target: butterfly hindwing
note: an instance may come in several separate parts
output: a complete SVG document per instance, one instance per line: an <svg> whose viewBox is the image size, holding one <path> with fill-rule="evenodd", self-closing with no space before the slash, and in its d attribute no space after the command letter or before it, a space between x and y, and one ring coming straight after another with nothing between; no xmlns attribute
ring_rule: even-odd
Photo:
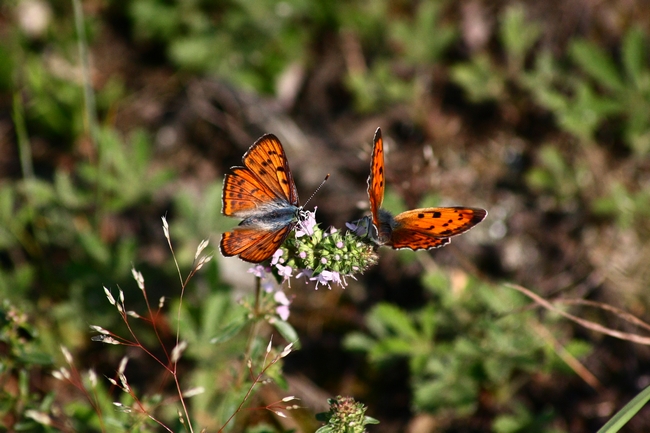
<svg viewBox="0 0 650 433"><path fill-rule="evenodd" d="M239 227L230 232L225 232L222 237L220 245L223 256L233 256L238 255L243 260L254 263L259 263L267 259L273 255L282 244L293 228L293 225L287 225L276 231L263 231L253 228Z"/></svg>
<svg viewBox="0 0 650 433"><path fill-rule="evenodd" d="M451 239L443 237L444 238L433 237L429 235L405 228L400 228L393 231L390 240L385 245L390 246L395 249L412 249L410 250L431 249L440 247L449 243Z"/></svg>

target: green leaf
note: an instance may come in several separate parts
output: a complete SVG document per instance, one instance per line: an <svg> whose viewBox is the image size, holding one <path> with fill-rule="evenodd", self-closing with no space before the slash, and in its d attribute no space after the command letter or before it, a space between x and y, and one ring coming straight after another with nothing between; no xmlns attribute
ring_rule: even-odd
<svg viewBox="0 0 650 433"><path fill-rule="evenodd" d="M456 29L449 25L445 25L440 19L444 6L444 2L421 2L412 19L388 20L388 32L393 40L402 46L403 57L414 65L424 65L437 62L446 49L454 42L458 33Z"/></svg>
<svg viewBox="0 0 650 433"><path fill-rule="evenodd" d="M294 349L299 349L300 345L299 337L295 329L287 322L280 320L274 320L273 326L277 329L284 339L289 342L294 344Z"/></svg>
<svg viewBox="0 0 650 433"><path fill-rule="evenodd" d="M650 387L648 387L643 390L609 420L597 433L613 433L617 432L636 414L643 408L650 399Z"/></svg>
<svg viewBox="0 0 650 433"><path fill-rule="evenodd" d="M493 99L497 99L504 94L505 84L505 78L501 72L495 67L489 57L483 54L478 54L472 58L471 62L459 64L451 68L451 79L464 89L470 101L478 103Z"/></svg>
<svg viewBox="0 0 650 433"><path fill-rule="evenodd" d="M523 68L523 61L527 52L539 38L541 31L540 27L534 23L526 22L525 17L525 11L523 5L517 4L508 8L505 12L500 29L500 38L507 52L514 62L514 66L518 69Z"/></svg>
<svg viewBox="0 0 650 433"><path fill-rule="evenodd" d="M247 321L243 318L237 318L220 330L210 341L210 343L215 344L222 343L229 340L239 333L240 330L246 325Z"/></svg>
<svg viewBox="0 0 650 433"><path fill-rule="evenodd" d="M368 317L368 327L372 329L378 336L386 336L392 334L396 334L401 337L404 337L411 340L415 340L419 338L419 334L408 314L395 305L386 303L382 303L377 305Z"/></svg>
<svg viewBox="0 0 650 433"><path fill-rule="evenodd" d="M423 338L429 341L433 340L435 334L436 320L436 312L437 310L435 306L431 304L428 304L418 313L419 323L422 330Z"/></svg>
<svg viewBox="0 0 650 433"><path fill-rule="evenodd" d="M381 360L399 356L407 356L413 352L414 346L411 342L400 338L384 338L376 344L370 354L371 359L376 360Z"/></svg>
<svg viewBox="0 0 650 433"><path fill-rule="evenodd" d="M614 91L619 91L624 89L623 80L618 71L611 57L593 43L583 40L572 41L570 48L570 53L574 61L587 73L600 84Z"/></svg>
<svg viewBox="0 0 650 433"><path fill-rule="evenodd" d="M354 332L349 334L344 338L343 343L344 347L348 350L365 351L370 351L376 344L376 340L359 332Z"/></svg>
<svg viewBox="0 0 650 433"><path fill-rule="evenodd" d="M111 256L109 248L102 240L99 235L91 230L90 226L84 226L87 222L83 223L80 223L80 229L78 233L78 238L85 251L95 260L103 265L108 264Z"/></svg>
<svg viewBox="0 0 650 433"><path fill-rule="evenodd" d="M373 424L377 424L381 423L376 419L369 416L365 416L364 419L363 423L364 425Z"/></svg>
<svg viewBox="0 0 650 433"><path fill-rule="evenodd" d="M54 202L55 196L54 190L51 183L34 178L24 180L23 182L18 184L18 189L25 194L30 205L35 209L51 205ZM57 176L59 172L58 171L54 174Z"/></svg>
<svg viewBox="0 0 650 433"><path fill-rule="evenodd" d="M82 192L76 189L74 185L70 174L61 170L57 170L55 173L54 182L54 186L57 197L63 206L70 209L77 209L83 205L85 201L82 197Z"/></svg>
<svg viewBox="0 0 650 433"><path fill-rule="evenodd" d="M623 41L622 52L622 60L626 73L632 80L637 87L638 87L645 69L645 44L643 31L638 27L634 27L627 32Z"/></svg>
<svg viewBox="0 0 650 433"><path fill-rule="evenodd" d="M23 364L30 365L41 365L43 366L50 365L54 362L52 358L49 354L42 352L24 352L20 351L23 352L18 354L17 361Z"/></svg>

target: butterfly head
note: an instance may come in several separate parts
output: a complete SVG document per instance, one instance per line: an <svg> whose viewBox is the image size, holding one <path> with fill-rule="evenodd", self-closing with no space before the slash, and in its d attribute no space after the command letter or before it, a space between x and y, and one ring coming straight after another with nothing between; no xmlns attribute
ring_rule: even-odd
<svg viewBox="0 0 650 433"><path fill-rule="evenodd" d="M366 240L378 245L380 244L379 239L377 227L374 224L371 216L366 216L358 220L346 223L346 227L356 236L364 240Z"/></svg>

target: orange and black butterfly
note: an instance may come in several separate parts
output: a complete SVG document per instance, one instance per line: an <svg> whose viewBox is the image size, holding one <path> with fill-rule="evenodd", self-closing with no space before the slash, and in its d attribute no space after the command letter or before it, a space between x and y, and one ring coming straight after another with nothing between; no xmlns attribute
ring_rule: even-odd
<svg viewBox="0 0 650 433"><path fill-rule="evenodd" d="M409 248L413 250L437 248L448 244L451 237L464 233L482 221L487 216L487 211L479 208L455 207L426 208L411 210L401 213L394 217L391 213L381 207L383 201L385 184L383 139L379 127L375 133L371 164L371 171L368 180L368 193L370 204L371 216L367 216L356 222L356 233L369 238L378 245L385 245L397 249Z"/></svg>
<svg viewBox="0 0 650 433"><path fill-rule="evenodd" d="M233 231L223 233L220 245L223 256L237 256L248 262L259 263L271 257L282 244L292 230L299 222L302 214L297 191L282 145L276 136L268 134L258 139L243 156L243 166L231 167L231 173L225 175L222 197L222 214L244 219Z"/></svg>

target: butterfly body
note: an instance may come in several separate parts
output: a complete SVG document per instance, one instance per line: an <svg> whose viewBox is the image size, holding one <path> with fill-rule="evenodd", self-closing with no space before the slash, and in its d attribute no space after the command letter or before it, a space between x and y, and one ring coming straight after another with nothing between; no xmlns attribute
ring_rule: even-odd
<svg viewBox="0 0 650 433"><path fill-rule="evenodd" d="M486 217L488 211L478 208L458 207L425 208L406 211L394 216L388 211L381 207L384 195L385 182L383 148L383 141L379 127L375 134L371 164L371 171L368 181L368 193L370 204L371 216L367 216L356 222L357 228L355 232L359 235L367 238L378 245L385 245L397 249L407 248L412 250L437 248L449 243L451 237L462 233L472 228Z"/></svg>
<svg viewBox="0 0 650 433"><path fill-rule="evenodd" d="M223 233L220 245L223 256L238 256L242 259L254 263L259 263L271 257L284 241L299 221L302 209L299 205L298 193L281 143L274 135L268 133L255 142L242 158L243 166L231 168L231 173L225 175L222 199L222 214L243 219L233 231Z"/></svg>

